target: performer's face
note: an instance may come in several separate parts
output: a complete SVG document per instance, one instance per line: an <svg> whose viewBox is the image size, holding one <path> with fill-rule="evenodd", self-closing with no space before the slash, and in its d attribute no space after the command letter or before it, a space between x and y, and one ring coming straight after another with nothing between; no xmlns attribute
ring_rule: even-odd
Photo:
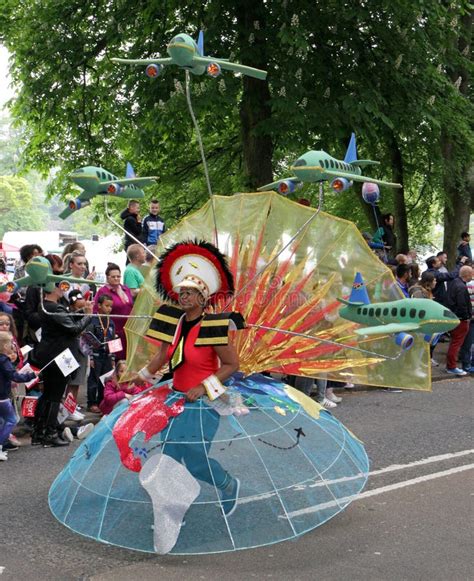
<svg viewBox="0 0 474 581"><path fill-rule="evenodd" d="M204 308L204 298L200 292L197 289L188 287L181 287L179 293L179 303L183 310L187 311L192 310L198 308Z"/></svg>

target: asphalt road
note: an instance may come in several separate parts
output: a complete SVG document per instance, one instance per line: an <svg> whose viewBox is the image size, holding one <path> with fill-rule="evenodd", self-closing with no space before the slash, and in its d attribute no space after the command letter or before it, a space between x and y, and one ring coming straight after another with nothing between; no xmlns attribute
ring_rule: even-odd
<svg viewBox="0 0 474 581"><path fill-rule="evenodd" d="M58 523L50 514L47 503L48 488L71 454L71 449L41 449L28 446L11 453L9 461L0 465L0 580L92 580L96 581L147 580L223 579L227 581L251 579L332 580L455 580L472 579L472 557L474 546L474 485L473 407L474 378L435 382L432 393L394 392L380 390L343 392L344 401L334 414L365 443L371 463L371 474L365 491L349 508L323 526L294 541L242 552L192 557L161 557L123 550L91 541L73 533Z"/></svg>

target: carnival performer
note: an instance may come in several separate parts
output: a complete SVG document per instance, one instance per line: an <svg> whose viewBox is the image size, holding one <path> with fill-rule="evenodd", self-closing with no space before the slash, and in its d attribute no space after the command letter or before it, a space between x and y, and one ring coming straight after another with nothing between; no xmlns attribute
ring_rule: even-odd
<svg viewBox="0 0 474 581"><path fill-rule="evenodd" d="M138 377L144 381L156 381L156 375L167 362L173 375L172 386L175 391L186 394L187 408L205 396L211 401L223 396L226 390L224 383L239 367L238 355L228 336L229 314L213 315L206 313L206 307L219 293L230 294L234 288L232 277L223 255L212 244L187 242L175 245L163 255L158 266L158 286L163 297L174 302L178 301L180 309L163 304L154 317L147 335L162 340L160 348L154 357L139 373ZM208 456L211 445L219 426L219 414L204 403L206 413L184 413L163 432L163 453L184 464L194 477L216 487L220 492L223 511L228 517L235 510L241 481L231 475L214 459ZM179 444L179 440L194 441L206 441L205 446ZM214 265L202 254L204 250L214 261Z"/></svg>

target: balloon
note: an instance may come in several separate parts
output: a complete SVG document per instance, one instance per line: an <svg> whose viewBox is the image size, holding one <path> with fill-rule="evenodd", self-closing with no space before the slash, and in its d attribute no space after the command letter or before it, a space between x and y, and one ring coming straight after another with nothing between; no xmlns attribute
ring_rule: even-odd
<svg viewBox="0 0 474 581"><path fill-rule="evenodd" d="M380 198L380 193L379 186L376 184L368 182L364 182L362 188L362 196L365 202L372 205L376 205Z"/></svg>

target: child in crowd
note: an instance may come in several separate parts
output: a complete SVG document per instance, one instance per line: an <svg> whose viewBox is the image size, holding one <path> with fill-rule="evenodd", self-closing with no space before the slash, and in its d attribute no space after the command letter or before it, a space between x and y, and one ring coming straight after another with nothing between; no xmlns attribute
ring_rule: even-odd
<svg viewBox="0 0 474 581"><path fill-rule="evenodd" d="M114 372L109 380L105 383L104 396L102 402L98 405L103 414L109 414L117 404L125 399L130 399L135 395L140 393L149 387L149 384L137 385L134 383L129 384L128 382L119 382L119 377L125 372L126 364L125 359L117 362Z"/></svg>
<svg viewBox="0 0 474 581"><path fill-rule="evenodd" d="M149 211L149 215L144 219L142 224L143 234L143 241L145 245L156 245L161 235L166 231L166 227L163 218L159 215L160 211L160 204L158 200L155 199L150 202Z"/></svg>
<svg viewBox="0 0 474 581"><path fill-rule="evenodd" d="M107 294L102 294L98 299L97 308L98 314L93 317L92 321L84 335L85 340L91 339L90 346L91 350L90 359L90 372L87 385L87 401L88 411L95 413L101 413L99 405L103 398L104 387L99 377L113 370L113 356L109 351L107 343L115 338L115 327L114 323L109 316L112 310L113 304L113 300L111 296Z"/></svg>
<svg viewBox="0 0 474 581"><path fill-rule="evenodd" d="M17 417L12 403L10 399L11 395L11 385L12 381L20 383L29 382L36 378L36 374L32 372L28 373L18 373L12 363L12 359L16 359L16 355L10 332L0 331L0 461L4 461L8 459L7 453L3 448L7 442L12 431L17 422Z"/></svg>

